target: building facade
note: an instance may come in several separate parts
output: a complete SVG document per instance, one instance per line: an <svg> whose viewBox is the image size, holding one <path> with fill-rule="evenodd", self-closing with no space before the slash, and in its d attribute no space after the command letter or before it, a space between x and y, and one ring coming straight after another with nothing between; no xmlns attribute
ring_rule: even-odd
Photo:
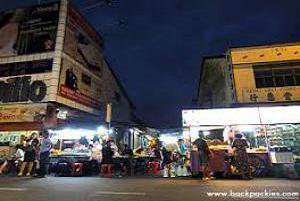
<svg viewBox="0 0 300 201"><path fill-rule="evenodd" d="M212 57L204 58L201 68L201 72L197 98L197 105L202 108L216 108L240 106L271 105L283 105L298 104L300 100L300 45L297 43L285 44L236 48L230 48L224 56Z"/></svg>
<svg viewBox="0 0 300 201"><path fill-rule="evenodd" d="M0 127L0 131L28 131L39 130L43 128L54 128L75 122L82 121L100 125L105 123L106 107L107 103L112 103L113 107L112 121L131 123L134 107L121 84L104 57L103 50L104 43L102 38L71 4L68 0L39 5L0 13Z"/></svg>

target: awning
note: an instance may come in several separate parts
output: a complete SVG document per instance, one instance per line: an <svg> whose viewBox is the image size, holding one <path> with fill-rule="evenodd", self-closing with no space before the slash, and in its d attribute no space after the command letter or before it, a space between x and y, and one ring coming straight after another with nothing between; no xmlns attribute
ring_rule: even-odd
<svg viewBox="0 0 300 201"><path fill-rule="evenodd" d="M182 121L184 127L197 126L215 126L238 125L248 125L273 124L296 123L300 123L300 106L274 106L270 107L249 107L233 108L211 109L191 109L182 111Z"/></svg>

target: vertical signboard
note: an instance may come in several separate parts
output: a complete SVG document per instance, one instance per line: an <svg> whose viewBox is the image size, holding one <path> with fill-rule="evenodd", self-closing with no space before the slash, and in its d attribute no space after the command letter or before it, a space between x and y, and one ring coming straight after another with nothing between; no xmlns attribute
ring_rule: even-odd
<svg viewBox="0 0 300 201"><path fill-rule="evenodd" d="M98 34L81 16L73 7L69 7L68 11L66 31L64 47L64 52L81 64L88 70L92 72L96 75L100 77L101 75L101 71L103 64L102 40Z"/></svg>
<svg viewBox="0 0 300 201"><path fill-rule="evenodd" d="M98 34L83 18L72 6L68 6L65 37L63 51L64 52L62 62L60 73L59 90L58 95L66 99L74 101L76 103L80 103L76 107L81 110L81 105L83 105L93 109L99 110L101 90L101 76L103 63L102 40ZM74 107L76 106L74 104L64 100L64 104Z"/></svg>

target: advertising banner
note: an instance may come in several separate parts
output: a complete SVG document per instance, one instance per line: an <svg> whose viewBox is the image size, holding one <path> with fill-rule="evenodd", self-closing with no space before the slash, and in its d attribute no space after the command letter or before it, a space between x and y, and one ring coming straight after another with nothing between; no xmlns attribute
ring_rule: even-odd
<svg viewBox="0 0 300 201"><path fill-rule="evenodd" d="M102 50L103 42L97 32L90 27L87 23L74 8L70 7L68 10L67 22L65 39L64 46L64 52L81 64L96 75L101 77L101 69L103 65L103 54Z"/></svg>
<svg viewBox="0 0 300 201"><path fill-rule="evenodd" d="M19 104L16 104L12 105L6 105L0 106L0 121L1 123L6 122L4 123L11 122L29 122L42 121L42 114L46 114L46 104L35 104L25 105Z"/></svg>
<svg viewBox="0 0 300 201"><path fill-rule="evenodd" d="M81 104L87 106L97 109L99 109L100 99L100 83L90 77L82 71L82 69L75 65L71 62L66 59L63 59L62 64L60 76L60 84L59 95L63 97L71 100Z"/></svg>
<svg viewBox="0 0 300 201"><path fill-rule="evenodd" d="M26 102L30 101L33 102L42 102L46 98L47 92L47 87L50 85L44 80L34 80L33 76L23 76L21 77L15 77L4 79L5 80L0 80L0 103Z"/></svg>
<svg viewBox="0 0 300 201"><path fill-rule="evenodd" d="M243 89L243 103L268 102L285 102L296 101L300 101L300 87L298 86L294 86L290 87L278 87L270 88L250 89Z"/></svg>
<svg viewBox="0 0 300 201"><path fill-rule="evenodd" d="M0 57L4 57L46 52L54 50L59 16L59 3L57 2L27 8L17 9L13 11L4 12L0 13Z"/></svg>

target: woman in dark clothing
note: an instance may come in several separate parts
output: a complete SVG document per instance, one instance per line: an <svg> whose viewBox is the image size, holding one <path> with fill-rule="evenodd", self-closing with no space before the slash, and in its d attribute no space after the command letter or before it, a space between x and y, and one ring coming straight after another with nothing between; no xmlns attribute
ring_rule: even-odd
<svg viewBox="0 0 300 201"><path fill-rule="evenodd" d="M103 148L102 151L102 164L113 164L113 157L114 153L111 147L110 141L109 140Z"/></svg>
<svg viewBox="0 0 300 201"><path fill-rule="evenodd" d="M38 138L38 134L36 133L32 133L30 138L31 140L31 144L33 147L35 151L35 166L34 171L37 171L40 167L40 141Z"/></svg>
<svg viewBox="0 0 300 201"><path fill-rule="evenodd" d="M209 161L213 156L213 155L205 139L204 140L204 135L202 131L199 131L199 138L194 141L193 144L193 145L197 146L197 147L199 154L199 164L202 168L203 172L203 179L204 181L212 179L214 179L215 178L210 176L211 174L209 167Z"/></svg>
<svg viewBox="0 0 300 201"><path fill-rule="evenodd" d="M113 172L112 173L113 162L114 164L113 157L114 153L111 147L111 143L109 140L104 147L102 149L102 155L101 168L100 175L103 176L107 176L111 177Z"/></svg>
<svg viewBox="0 0 300 201"><path fill-rule="evenodd" d="M31 174L31 173L35 159L36 152L33 145L31 143L31 139L27 139L29 140L26 140L26 144L24 148L25 153L24 157L24 161L21 166L20 171L18 175L19 176L23 176L24 170L28 163L28 167L26 176L30 176Z"/></svg>
<svg viewBox="0 0 300 201"><path fill-rule="evenodd" d="M244 139L242 139L242 134L238 134L235 134L235 139L233 140L232 147L234 151L234 166L236 167L238 171L241 175L243 179L248 179L252 178L251 175L250 167L249 163L249 159L248 155L247 150L246 150L249 146L246 140Z"/></svg>
<svg viewBox="0 0 300 201"><path fill-rule="evenodd" d="M172 156L172 152L167 150L164 146L162 147L161 148L160 155L162 156L160 157L162 160L162 166L161 164L163 171L163 177L167 178L167 176L168 178L170 174L171 176L171 168L173 167L171 167L173 160Z"/></svg>

